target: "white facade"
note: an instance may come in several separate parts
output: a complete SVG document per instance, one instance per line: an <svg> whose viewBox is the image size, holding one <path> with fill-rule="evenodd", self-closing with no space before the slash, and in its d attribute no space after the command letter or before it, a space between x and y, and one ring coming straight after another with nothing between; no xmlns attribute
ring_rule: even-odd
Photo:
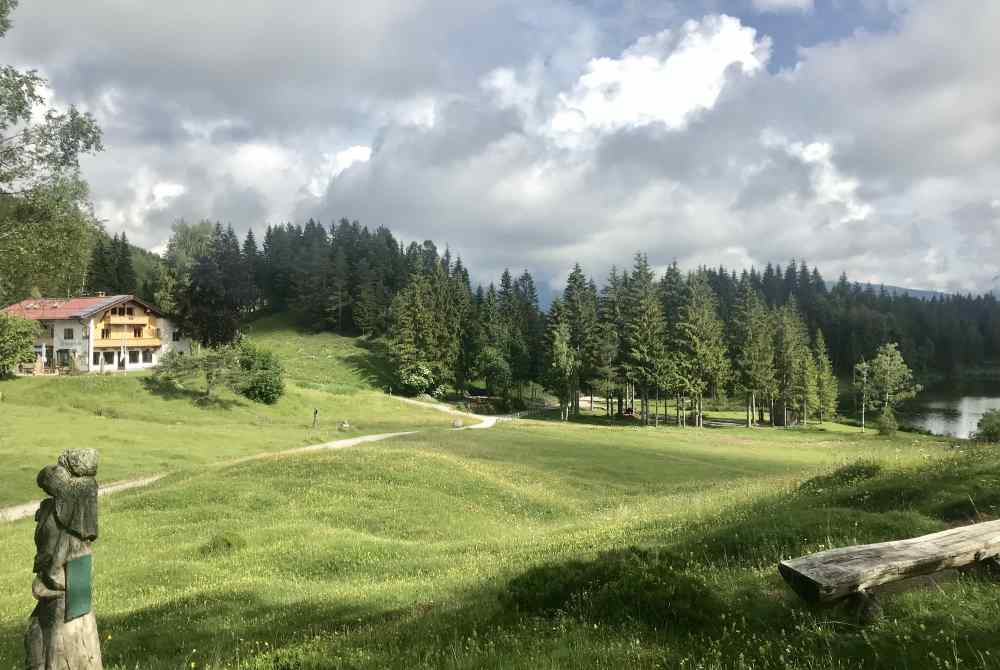
<svg viewBox="0 0 1000 670"><path fill-rule="evenodd" d="M157 366L162 355L170 351L189 352L192 344L169 319L158 317L150 323L156 323L159 344L132 344L125 338L120 344L112 347L95 345L102 326L98 316L84 320L74 319L45 321L41 322L43 332L35 347L36 353L44 366L73 367L80 371L97 373L148 369Z"/></svg>

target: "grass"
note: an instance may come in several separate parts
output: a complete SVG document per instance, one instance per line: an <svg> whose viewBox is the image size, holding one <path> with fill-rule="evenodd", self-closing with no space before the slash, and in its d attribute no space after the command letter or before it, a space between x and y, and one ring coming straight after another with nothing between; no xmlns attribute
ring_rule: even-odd
<svg viewBox="0 0 1000 670"><path fill-rule="evenodd" d="M778 559L834 546L902 537L1000 512L1000 457L995 451L948 450L930 438L902 435L892 440L833 430L613 428L526 421L485 431L423 433L366 447L177 472L152 488L104 499L97 555L96 600L107 668L235 668L279 670L318 668L760 668L997 667L1000 656L1000 603L995 585L967 577L887 600L885 620L867 629L856 628L843 611L810 608L797 601L775 573ZM677 557L687 582L718 596L700 603L702 626L630 624L626 602L613 624L563 613L537 617L508 608L507 583L541 566L593 560L600 553L634 545L662 549ZM20 667L20 635L32 602L25 577L32 553L30 520L0 527L6 559L0 569L0 668Z"/></svg>
<svg viewBox="0 0 1000 670"><path fill-rule="evenodd" d="M110 376L88 375L54 378L19 378L0 381L0 479L0 507L39 498L33 475L68 446L94 446L102 451L102 480L107 482L198 467L265 452L272 452L360 435L450 426L451 417L390 398L372 385L369 373L376 359L355 340L330 334L305 335L281 326L278 319L259 321L251 337L266 347L276 350L287 368L286 393L274 406L261 405L223 391L217 403L198 403L197 393L157 390L146 373ZM336 424L347 419L353 428L347 433L338 432ZM312 427L314 409L320 410L317 428Z"/></svg>

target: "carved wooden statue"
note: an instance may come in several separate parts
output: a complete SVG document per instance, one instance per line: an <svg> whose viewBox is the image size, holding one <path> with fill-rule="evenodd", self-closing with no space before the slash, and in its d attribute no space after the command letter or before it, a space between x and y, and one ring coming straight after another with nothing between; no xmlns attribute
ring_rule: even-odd
<svg viewBox="0 0 1000 670"><path fill-rule="evenodd" d="M97 452L92 449L73 449L63 452L56 465L46 466L38 475L38 484L50 497L43 500L36 514L34 577L32 589L37 604L31 616L25 640L28 670L103 670L99 636L92 604L92 557L90 545L97 537Z"/></svg>

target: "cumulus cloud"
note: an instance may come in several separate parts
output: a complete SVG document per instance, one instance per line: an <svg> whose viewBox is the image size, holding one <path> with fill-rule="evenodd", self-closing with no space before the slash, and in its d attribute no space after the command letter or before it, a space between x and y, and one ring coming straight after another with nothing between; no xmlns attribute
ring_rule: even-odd
<svg viewBox="0 0 1000 670"><path fill-rule="evenodd" d="M372 2L359 9L326 2L287 13L268 0L251 0L238 14L211 3L132 8L107 0L50 7L30 2L18 10L11 35L0 42L2 61L41 67L61 103L78 102L96 113L106 131L106 154L84 162L100 215L148 247L163 243L174 218L231 220L240 231L286 220L353 218L390 227L408 240L434 239L462 256L484 281L508 266L529 268L543 281L558 286L575 260L599 276L613 263L627 266L635 249L647 250L655 263L732 265L806 259L834 277L843 269L859 280L961 290L990 288L996 275L1000 170L1000 96L993 65L1000 57L1000 3L939 3L926 0L859 0L835 5L881 16L878 26L789 48L798 33L781 27L815 20L830 9L799 0L685 2L542 0ZM733 10L701 16L691 6ZM796 60L773 62L779 46Z"/></svg>
<svg viewBox="0 0 1000 670"><path fill-rule="evenodd" d="M571 92L558 94L558 110L550 121L552 133L578 133L585 130L604 132L656 122L675 129L683 128L689 115L698 110L712 108L721 91L727 70L735 65L744 74L751 75L763 68L769 57L770 39L756 40L756 31L730 16L709 16L701 21L688 20L679 30L666 30L654 35L641 38L616 58L592 59Z"/></svg>
<svg viewBox="0 0 1000 670"><path fill-rule="evenodd" d="M811 11L814 7L814 0L752 0L752 4L755 9L760 12L796 12Z"/></svg>

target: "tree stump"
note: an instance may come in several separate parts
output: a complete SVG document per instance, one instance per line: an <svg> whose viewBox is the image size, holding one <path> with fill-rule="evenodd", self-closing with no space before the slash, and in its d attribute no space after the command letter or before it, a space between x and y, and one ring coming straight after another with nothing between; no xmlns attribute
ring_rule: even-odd
<svg viewBox="0 0 1000 670"><path fill-rule="evenodd" d="M63 452L56 465L45 466L37 477L38 486L49 495L40 505L36 515L34 577L31 593L38 603L30 617L25 642L28 670L103 670L100 642L92 600L93 557L90 544L97 539L97 452L92 449L73 449Z"/></svg>

